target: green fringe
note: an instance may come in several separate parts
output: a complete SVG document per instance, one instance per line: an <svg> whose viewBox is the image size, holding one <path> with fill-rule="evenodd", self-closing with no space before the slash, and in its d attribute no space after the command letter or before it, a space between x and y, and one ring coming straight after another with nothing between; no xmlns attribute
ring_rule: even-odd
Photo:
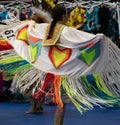
<svg viewBox="0 0 120 125"><path fill-rule="evenodd" d="M102 104L108 107L114 107L112 106L116 105L120 106L120 99L112 94L112 93L107 87L102 78L100 74L96 74L92 75L82 76L80 78L80 81L82 81L82 86L86 93L92 97L96 98L98 101L98 103L102 105ZM105 103L101 103L103 102L101 100L105 101ZM92 80L91 78L92 76Z"/></svg>
<svg viewBox="0 0 120 125"><path fill-rule="evenodd" d="M66 76L61 76L61 83L60 83L63 88L66 92L71 101L75 106L81 114L85 111L93 108L94 104L96 105L110 107L114 107L115 105L120 106L120 99L117 97L107 88L106 83L104 83L104 81L101 75L99 74L95 74L93 75L81 76L81 77L75 80L75 78L73 82L73 79L70 80L70 78ZM79 88L78 89L79 84L80 84L86 95L83 95ZM78 80L79 83L75 83L76 81L77 80ZM74 81L74 86L72 84ZM87 96L89 97L86 97Z"/></svg>
<svg viewBox="0 0 120 125"><path fill-rule="evenodd" d="M86 100L84 96L82 96L79 92L78 94L77 90L75 90L72 86L71 84L70 86L70 82L68 77L66 76L62 76L61 79L61 84L63 87L63 88L66 92L71 101L76 107L81 114L84 113L82 112L93 108L92 104L91 104Z"/></svg>
<svg viewBox="0 0 120 125"><path fill-rule="evenodd" d="M4 78L3 79L7 81L11 80L12 78L13 80L14 75L19 71L20 71L31 68L33 66L29 64L25 64L27 65L19 66L19 64L17 68L12 68L8 70L3 71L3 76Z"/></svg>
<svg viewBox="0 0 120 125"><path fill-rule="evenodd" d="M104 79L102 79L100 74L94 74L93 76L95 80L95 82L99 90L103 92L109 96L114 97L115 97L108 89L103 80Z"/></svg>

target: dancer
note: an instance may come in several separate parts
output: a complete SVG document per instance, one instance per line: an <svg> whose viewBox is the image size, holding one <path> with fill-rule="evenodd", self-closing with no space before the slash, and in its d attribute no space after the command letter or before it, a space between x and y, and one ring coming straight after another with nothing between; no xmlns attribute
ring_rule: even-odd
<svg viewBox="0 0 120 125"><path fill-rule="evenodd" d="M48 40L52 39L52 38L54 31L55 28L57 23L62 24L66 24L68 18L67 11L65 8L65 7L57 5L56 5L53 10L52 13L52 15L53 21L51 22L50 29L46 38L46 40ZM58 105L57 107L54 119L54 125L63 125L64 116L65 112L65 103L66 103L70 102L68 100L70 99L66 99L62 100L63 102L63 108L61 109ZM63 94L64 92L64 98L67 96L63 89L61 91L62 96Z"/></svg>
<svg viewBox="0 0 120 125"><path fill-rule="evenodd" d="M54 86L54 91L55 101L58 106L55 114L54 125L62 125L64 120L65 106L66 102L72 102L81 113L94 107L94 105L103 105L111 107L115 104L119 105L119 99L120 93L119 95L120 87L119 85L120 81L120 51L118 47L108 38L102 34L98 34L96 35L77 30L77 29L63 25L63 23L66 19L67 15L66 14L66 9L63 9L63 6L56 5L53 9L52 14L53 20L51 24L47 23L37 24L33 21L24 22L18 26L18 25L13 28L9 27L5 30L0 33L4 37L9 40L9 42L14 48L18 54L28 61L28 62L41 71L40 80L41 86L36 87L33 96L36 99L40 99L42 95L45 91L46 86L50 84ZM24 30L24 39L20 38Z"/></svg>

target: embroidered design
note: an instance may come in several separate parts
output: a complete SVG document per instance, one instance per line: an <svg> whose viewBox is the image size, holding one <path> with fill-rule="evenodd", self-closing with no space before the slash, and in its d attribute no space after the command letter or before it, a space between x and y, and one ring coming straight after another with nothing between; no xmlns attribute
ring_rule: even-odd
<svg viewBox="0 0 120 125"><path fill-rule="evenodd" d="M72 51L71 49L65 48L61 49L63 48L59 48L55 46L51 46L50 49L49 53L49 57L53 64L55 68L58 68L70 58Z"/></svg>
<svg viewBox="0 0 120 125"><path fill-rule="evenodd" d="M28 45L28 32L27 34L28 25L25 26L21 29L18 31L17 38L19 40L21 40L27 43Z"/></svg>
<svg viewBox="0 0 120 125"><path fill-rule="evenodd" d="M64 25L60 24L56 24L56 26L53 32L53 34L52 38L48 39L46 39L49 31L50 26L47 27L45 35L45 39L43 41L43 46L46 46L55 45L59 38L64 27Z"/></svg>
<svg viewBox="0 0 120 125"><path fill-rule="evenodd" d="M93 42L93 43L88 45L86 48L82 49L78 55L78 58L85 62L87 65L91 65L100 55L100 42L95 43L97 42Z"/></svg>
<svg viewBox="0 0 120 125"><path fill-rule="evenodd" d="M33 36L29 35L28 40L30 45L31 59L32 64L40 54L42 45L42 43L41 39L37 38Z"/></svg>

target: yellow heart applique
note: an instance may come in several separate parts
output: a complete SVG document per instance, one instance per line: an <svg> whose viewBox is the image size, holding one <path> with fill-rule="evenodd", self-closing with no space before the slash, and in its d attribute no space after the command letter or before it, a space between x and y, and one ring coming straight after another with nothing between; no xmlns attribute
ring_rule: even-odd
<svg viewBox="0 0 120 125"><path fill-rule="evenodd" d="M72 51L72 50L67 48L63 48L61 49L55 46L52 46L51 48L50 46L49 57L53 64L55 68L58 68L65 62L70 58Z"/></svg>

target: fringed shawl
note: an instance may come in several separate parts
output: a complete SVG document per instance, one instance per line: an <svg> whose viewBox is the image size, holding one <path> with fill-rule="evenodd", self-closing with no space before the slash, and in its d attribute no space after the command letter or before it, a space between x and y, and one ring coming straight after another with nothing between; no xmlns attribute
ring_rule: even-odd
<svg viewBox="0 0 120 125"><path fill-rule="evenodd" d="M102 34L95 35L80 31L70 27L64 27L59 38L58 42L54 45L43 46L42 43L44 39L46 30L49 24L44 23L42 24L37 24L33 21L28 21L7 29L1 32L1 36L7 40L13 46L15 50L18 54L20 56L26 60L32 65L39 70L40 73L36 75L40 77L39 82L42 85L34 88L33 95L36 98L40 98L41 93L45 92L45 88L48 84L52 84L54 87L54 91L56 102L61 108L63 105L61 98L61 94L62 94L60 90L61 86L63 87L71 101L77 108L81 113L86 110L92 109L94 105L100 105L110 106L119 105L120 77L120 51L118 47L108 38ZM34 83L36 79L35 79L31 81L30 80L30 84ZM26 88L22 87L22 91L25 91ZM49 79L46 77L49 73ZM21 83L19 81L19 88Z"/></svg>

